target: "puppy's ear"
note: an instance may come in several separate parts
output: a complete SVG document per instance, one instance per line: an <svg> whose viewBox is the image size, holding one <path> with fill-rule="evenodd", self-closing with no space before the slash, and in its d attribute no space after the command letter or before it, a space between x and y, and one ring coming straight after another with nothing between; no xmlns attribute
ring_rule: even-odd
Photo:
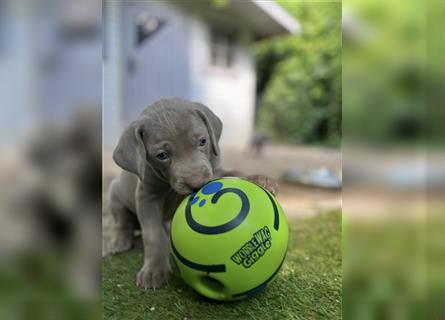
<svg viewBox="0 0 445 320"><path fill-rule="evenodd" d="M145 167L147 156L147 152L143 142L144 128L141 122L137 120L130 124L124 131L119 140L118 144L113 153L113 159L120 168L138 175L141 180L145 177Z"/></svg>
<svg viewBox="0 0 445 320"><path fill-rule="evenodd" d="M218 143L220 139L222 131L222 123L220 119L207 107L201 104L197 103L195 105L195 109L200 118L202 119L205 124L210 137L213 152L217 157L219 154L219 148Z"/></svg>

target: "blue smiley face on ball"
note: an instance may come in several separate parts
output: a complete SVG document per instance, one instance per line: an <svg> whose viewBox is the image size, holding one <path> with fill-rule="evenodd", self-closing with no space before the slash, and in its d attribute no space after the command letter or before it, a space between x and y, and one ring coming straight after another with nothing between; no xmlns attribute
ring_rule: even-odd
<svg viewBox="0 0 445 320"><path fill-rule="evenodd" d="M223 183L216 181L213 182L211 182L206 185L201 189L201 193L205 195L211 195L216 193L223 188ZM201 207L205 205L207 200L203 199L202 198L200 202L200 196L196 196L196 192L190 195L190 201L191 205L193 205L199 202L199 207Z"/></svg>

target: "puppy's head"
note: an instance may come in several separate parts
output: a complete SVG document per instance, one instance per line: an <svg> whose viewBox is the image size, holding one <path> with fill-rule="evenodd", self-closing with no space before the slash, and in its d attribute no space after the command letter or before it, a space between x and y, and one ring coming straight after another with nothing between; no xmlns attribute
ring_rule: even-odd
<svg viewBox="0 0 445 320"><path fill-rule="evenodd" d="M179 99L166 99L158 102L146 109L124 132L114 152L113 157L116 163L123 169L137 174L140 179L152 183L159 181L167 183L179 194L187 194L199 188L213 177L213 170L219 160L219 152L218 143L222 129L222 123L216 115L203 105Z"/></svg>

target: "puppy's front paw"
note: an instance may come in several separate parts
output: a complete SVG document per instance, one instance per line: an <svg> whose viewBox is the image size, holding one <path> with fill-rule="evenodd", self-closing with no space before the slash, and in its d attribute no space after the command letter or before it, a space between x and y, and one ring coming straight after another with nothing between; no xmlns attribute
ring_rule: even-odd
<svg viewBox="0 0 445 320"><path fill-rule="evenodd" d="M144 265L138 273L136 281L137 286L141 287L145 289L151 288L154 289L159 288L168 280L170 272L168 266L156 266Z"/></svg>
<svg viewBox="0 0 445 320"><path fill-rule="evenodd" d="M252 175L247 177L248 180L266 189L272 193L275 196L278 192L278 186L275 180L269 177L261 175Z"/></svg>

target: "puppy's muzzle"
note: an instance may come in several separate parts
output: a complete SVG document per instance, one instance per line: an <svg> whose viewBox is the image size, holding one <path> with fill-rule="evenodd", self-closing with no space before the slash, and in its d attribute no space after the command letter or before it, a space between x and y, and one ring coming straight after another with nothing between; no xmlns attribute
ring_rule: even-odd
<svg viewBox="0 0 445 320"><path fill-rule="evenodd" d="M201 188L204 184L208 182L208 177L203 178L199 177L195 177L188 179L187 179L184 184L192 190L197 190Z"/></svg>

